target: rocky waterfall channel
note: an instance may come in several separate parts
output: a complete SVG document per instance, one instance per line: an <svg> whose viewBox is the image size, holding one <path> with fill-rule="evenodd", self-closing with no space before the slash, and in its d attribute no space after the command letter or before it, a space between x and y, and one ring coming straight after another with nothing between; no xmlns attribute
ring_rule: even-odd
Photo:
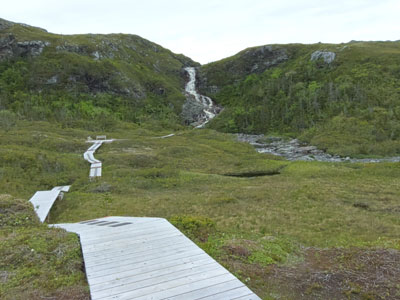
<svg viewBox="0 0 400 300"><path fill-rule="evenodd" d="M372 158L358 158L342 157L329 154L321 150L314 146L307 145L296 139L291 139L287 140L279 137L270 137L262 135L237 134L237 139L242 142L246 142L252 145L260 153L266 153L281 156L291 161L311 161L334 162L368 163L391 162L400 162L400 157Z"/></svg>
<svg viewBox="0 0 400 300"><path fill-rule="evenodd" d="M187 101L184 103L182 114L187 123L197 128L202 128L222 110L222 108L214 103L211 98L205 96L198 93L196 87L196 69L193 67L186 67L185 70L189 76L189 80L186 85L185 89Z"/></svg>

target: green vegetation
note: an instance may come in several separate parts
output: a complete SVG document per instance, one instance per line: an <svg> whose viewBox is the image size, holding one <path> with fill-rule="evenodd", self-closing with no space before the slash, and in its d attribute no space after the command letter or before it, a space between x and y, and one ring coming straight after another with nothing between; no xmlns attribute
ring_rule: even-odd
<svg viewBox="0 0 400 300"><path fill-rule="evenodd" d="M211 124L213 128L227 132L268 133L288 134L299 137L304 140L336 154L347 155L394 155L400 153L399 141L400 135L400 89L400 42L357 42L347 44L334 45L330 44L301 45L297 44L273 46L278 49L286 49L289 59L285 62L270 68L261 74L244 75L240 78L235 74L230 74L232 63L238 71L246 67L240 63L249 60L245 54L258 48L250 49L230 58L201 67L202 76L207 79L207 86L216 86L221 89L211 97L225 107L224 113ZM311 54L316 50L336 52L336 58L330 65L322 60L310 61Z"/></svg>
<svg viewBox="0 0 400 300"><path fill-rule="evenodd" d="M16 199L9 195L0 194L0 257L0 299L41 299L45 298L70 299L89 299L89 293L83 268L81 251L77 236L58 229L51 229L40 223L33 211L32 205L25 200Z"/></svg>
<svg viewBox="0 0 400 300"><path fill-rule="evenodd" d="M110 132L106 132L107 136L121 140L102 146L96 155L104 164L103 177L94 181L88 181L89 166L81 157L87 146L83 140L98 133L79 129L63 129L61 124L18 121L16 125L8 130L0 129L0 189L16 197L27 199L37 190L50 188L55 185L72 184L72 188L63 201L57 202L50 215L51 223L72 222L112 215L163 217L168 219L261 296L266 297L278 291L282 297L287 297L299 287L285 287L291 279L270 278L268 274L275 268L285 277L287 268L301 277L298 273L309 259L309 249L313 249L313 261L328 248L339 252L354 248L359 253L384 249L400 249L400 227L398 212L400 192L397 179L400 175L399 165L394 163L364 164L303 162L287 162L272 156L259 154L248 144L234 142L234 136L209 130L179 130L174 137L163 139L157 138L168 133L150 126L121 123ZM227 173L261 173L279 173L273 176L241 177L226 176ZM352 274L357 274L356 264L343 265ZM362 293L378 291L380 289L362 285ZM310 288L310 297L320 290ZM345 288L341 286L338 293L343 297ZM305 293L309 286L303 286L301 291ZM378 286L384 289L388 286L382 283ZM375 255L377 261L385 258ZM395 280L388 275L387 280ZM322 292L329 287L323 286Z"/></svg>
<svg viewBox="0 0 400 300"><path fill-rule="evenodd" d="M117 121L122 120L138 123L154 119L165 120L164 126L180 123L179 116L185 98L182 92L185 80L182 72L183 66L197 64L183 55L178 55L138 36L118 34L106 35L76 35L68 36L52 34L36 28L16 24L11 27L0 31L0 42L4 52L0 56L5 55L6 58L0 59L0 109L8 109L23 119L57 121L68 127L80 127L103 130L114 127ZM18 44L30 41L48 43L40 46L34 45L23 47ZM38 47L42 47L41 53L37 55Z"/></svg>
<svg viewBox="0 0 400 300"><path fill-rule="evenodd" d="M398 163L364 164L308 162L289 162L277 157L258 153L248 144L236 142L233 135L221 132L269 133L298 137L330 152L343 155L392 155L400 153L400 108L399 104L400 62L400 42L359 42L340 45L287 45L248 49L230 58L200 68L201 88L226 108L205 130L192 130L181 125L180 114L185 97L182 92L185 80L182 68L196 63L137 36L120 34L63 36L48 33L38 28L7 23L0 20L0 128L0 248L0 297L7 299L89 299L78 241L75 235L39 224L27 200L38 190L47 190L59 185L72 185L71 190L62 201L56 203L49 216L51 223L73 222L113 215L145 216L166 218L264 299L327 299L398 299L400 294L398 282L400 258L399 184L400 168ZM103 177L89 182L89 166L81 156L87 148L86 137L103 134L119 140L102 146L95 155L103 162ZM310 61L311 54L317 50L336 52L335 62ZM261 61L265 53L275 60L264 72ZM176 136L161 139L172 131Z"/></svg>

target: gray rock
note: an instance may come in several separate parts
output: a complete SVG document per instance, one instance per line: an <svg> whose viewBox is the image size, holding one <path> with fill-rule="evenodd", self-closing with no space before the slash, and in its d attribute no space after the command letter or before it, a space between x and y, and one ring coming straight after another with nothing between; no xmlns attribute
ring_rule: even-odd
<svg viewBox="0 0 400 300"><path fill-rule="evenodd" d="M92 53L92 55L94 58L94 60L98 60L101 59L102 56L101 55L99 52L100 51L96 51Z"/></svg>
<svg viewBox="0 0 400 300"><path fill-rule="evenodd" d="M5 20L0 18L0 30L4 30L9 28L13 26L15 23Z"/></svg>
<svg viewBox="0 0 400 300"><path fill-rule="evenodd" d="M231 82L226 82L223 84L233 84L240 81L245 77L251 74L260 74L272 67L276 66L289 59L286 49L279 46L272 46L268 45L264 46L251 48L239 53L238 58L227 62L224 65L224 72L229 73L231 78ZM208 70L200 68L198 75L198 88L201 93L206 94L214 94L220 90L221 86L216 86L212 80L208 78Z"/></svg>
<svg viewBox="0 0 400 300"><path fill-rule="evenodd" d="M271 154L284 157L288 160L293 161L301 160L302 161L313 161L332 162L355 163L369 163L392 162L400 162L400 157L389 157L378 159L364 158L366 159L359 159L328 154L314 146L302 145L297 139L287 140L277 137L264 137L264 135L257 135L237 134L237 141L246 142L254 146L257 152Z"/></svg>
<svg viewBox="0 0 400 300"><path fill-rule="evenodd" d="M69 44L65 43L64 45L60 45L56 47L56 51L59 52L68 52L80 54L88 54L88 50L86 46L81 46L73 44Z"/></svg>
<svg viewBox="0 0 400 300"><path fill-rule="evenodd" d="M193 96L187 96L187 99L182 108L182 112L181 115L183 119L187 125L196 123L200 119L201 119L204 114L204 110L203 112L204 107L199 103L193 99L189 98Z"/></svg>
<svg viewBox="0 0 400 300"><path fill-rule="evenodd" d="M329 64L333 62L335 59L336 55L334 52L322 51L318 51L320 50L313 52L311 55L311 61L316 61L320 59L323 59L325 63Z"/></svg>
<svg viewBox="0 0 400 300"><path fill-rule="evenodd" d="M268 45L262 46L257 48L248 50L244 53L243 58L249 62L250 72L248 73L261 73L270 67L278 64L288 59L288 56L285 49L281 48L278 48Z"/></svg>
<svg viewBox="0 0 400 300"><path fill-rule="evenodd" d="M54 84L58 83L58 79L59 79L58 75L55 75L53 76L49 79L48 79L46 83L49 84Z"/></svg>
<svg viewBox="0 0 400 300"><path fill-rule="evenodd" d="M309 153L313 152L313 151L318 149L314 146L305 146L303 147L299 147L297 150L298 152L306 154Z"/></svg>
<svg viewBox="0 0 400 300"><path fill-rule="evenodd" d="M15 38L13 35L9 34L8 35L1 37L0 38L0 61L7 59L12 57L14 53L15 42Z"/></svg>
<svg viewBox="0 0 400 300"><path fill-rule="evenodd" d="M37 40L38 41L31 41L17 42L17 46L19 49L20 54L24 55L29 54L33 56L37 56L41 54L43 51L44 47L48 46L51 44L49 42Z"/></svg>
<svg viewBox="0 0 400 300"><path fill-rule="evenodd" d="M14 57L35 56L40 55L45 47L50 45L50 43L46 41L42 41L38 40L31 41L17 42L13 34L8 34L1 37L0 40L0 61Z"/></svg>

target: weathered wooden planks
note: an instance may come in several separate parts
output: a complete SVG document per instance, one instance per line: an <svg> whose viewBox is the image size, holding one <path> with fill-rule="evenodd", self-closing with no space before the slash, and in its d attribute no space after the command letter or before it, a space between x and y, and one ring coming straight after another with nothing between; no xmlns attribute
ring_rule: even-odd
<svg viewBox="0 0 400 300"><path fill-rule="evenodd" d="M55 201L61 196L63 192L68 192L70 188L70 186L58 186L49 191L37 191L32 197L29 201L31 202L37 215L42 223L44 222L48 215L50 210L52 207Z"/></svg>
<svg viewBox="0 0 400 300"><path fill-rule="evenodd" d="M110 143L114 140L107 140L103 139L105 140L90 140L86 141L89 143L93 143L93 145L89 147L89 148L83 155L84 159L90 163L91 164L89 176L91 178L97 177L101 177L102 173L102 165L101 161L97 160L94 156L95 151L104 143ZM101 136L99 137L104 137L105 139L105 136Z"/></svg>
<svg viewBox="0 0 400 300"><path fill-rule="evenodd" d="M241 282L180 232L165 219L153 218L108 217L99 219L70 224L59 224L53 225L79 234L81 242L86 271L92 299L222 299L260 299Z"/></svg>

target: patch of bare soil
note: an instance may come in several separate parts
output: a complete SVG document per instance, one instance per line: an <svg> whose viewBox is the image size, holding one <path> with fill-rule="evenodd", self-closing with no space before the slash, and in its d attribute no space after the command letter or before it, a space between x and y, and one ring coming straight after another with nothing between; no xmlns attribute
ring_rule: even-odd
<svg viewBox="0 0 400 300"><path fill-rule="evenodd" d="M23 299L36 300L90 300L90 295L88 289L85 287L75 287L73 288L67 288L63 289L47 294L43 293L43 291L38 291L30 290L23 293L19 293L17 298L10 297L6 299L18 299L25 300Z"/></svg>
<svg viewBox="0 0 400 300"><path fill-rule="evenodd" d="M304 260L295 264L288 266L273 265L265 267L237 260L230 256L226 258L225 265L242 278L251 289L264 299L323 299L376 300L380 299L391 300L400 299L400 251L389 249L362 249L358 248L344 249L328 249L306 248L304 252Z"/></svg>

